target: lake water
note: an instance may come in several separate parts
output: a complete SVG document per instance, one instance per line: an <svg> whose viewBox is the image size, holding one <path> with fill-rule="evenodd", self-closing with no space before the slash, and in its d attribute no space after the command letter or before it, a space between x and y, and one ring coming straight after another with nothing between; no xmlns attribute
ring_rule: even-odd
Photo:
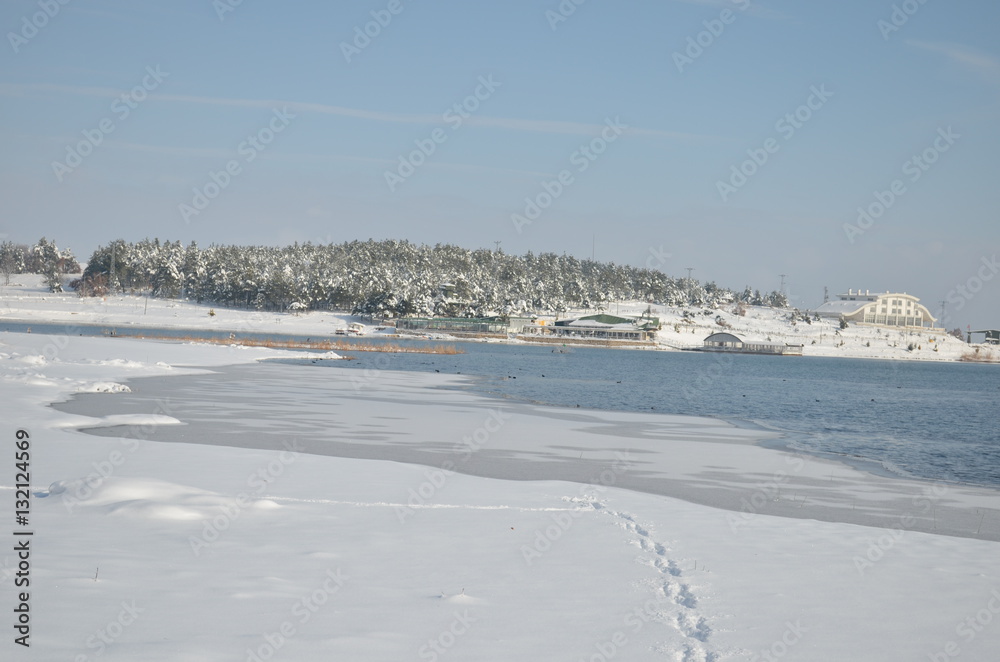
<svg viewBox="0 0 1000 662"><path fill-rule="evenodd" d="M1000 487L1000 429L997 414L1000 403L1000 368L991 365L743 355L465 342L457 345L466 353L452 355L358 353L353 361L280 360L286 364L302 364L301 383L332 378L325 368L337 371L368 371L355 378L374 379L382 369L460 374L472 377L470 389L489 396L575 408L654 412L723 418L734 423L759 426L783 432L778 445L908 477ZM244 366L234 374L233 392L268 392L269 370L255 370L250 381ZM114 404L103 396L78 396L81 407L104 409L135 404L145 396L137 393L116 395ZM219 410L219 419L238 417L241 407L230 392ZM178 392L194 377L175 377Z"/></svg>
<svg viewBox="0 0 1000 662"><path fill-rule="evenodd" d="M477 376L472 389L491 396L573 407L709 416L758 425L786 433L780 444L801 451L876 462L887 471L906 476L1000 487L1000 369L992 365L768 356L517 345L489 343L462 343L463 355L359 355L357 361L326 363L334 368L412 370Z"/></svg>

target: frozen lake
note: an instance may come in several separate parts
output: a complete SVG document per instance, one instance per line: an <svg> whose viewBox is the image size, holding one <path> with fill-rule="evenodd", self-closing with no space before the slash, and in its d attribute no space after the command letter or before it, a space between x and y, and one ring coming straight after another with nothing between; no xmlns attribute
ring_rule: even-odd
<svg viewBox="0 0 1000 662"><path fill-rule="evenodd" d="M626 461L630 470L614 473L614 485L736 511L764 512L792 517L888 526L907 514L917 515L914 530L1000 539L1000 521L968 507L964 498L996 494L993 490L909 480L885 471L881 462L838 450L834 424L830 409L857 407L862 414L848 419L860 428L873 408L860 400L876 392L885 413L926 396L927 388L912 382L923 365L903 366L870 376L867 384L851 381L872 362L857 361L840 370L840 361L600 350L555 354L549 348L471 347L460 356L365 355L352 370L344 361L286 361L224 367L207 374L133 380L131 392L112 396L80 394L57 409L89 415L148 414L162 408L186 425L155 427L146 438L157 441L278 449L292 438L307 453L354 458L391 460L486 477L522 480L563 480L593 484ZM739 425L707 416L677 415L673 412L713 414L712 407L732 406L746 420L791 429L778 415L820 427L815 435L793 431L787 436L750 423ZM714 377L714 385L685 399L683 389L717 364L730 372ZM465 374L470 367L489 361L504 365L511 374L489 378ZM127 437L135 432L125 425L88 430L95 435ZM956 366L939 374L995 375L979 366ZM802 454L791 447L811 442L832 447ZM575 395L584 401L581 407L551 404ZM828 379L809 379L818 368L829 368ZM625 411L625 402L635 409L654 401L647 411ZM606 371L589 371L606 360ZM399 370L404 362L421 370ZM947 490L946 499L928 491ZM932 497L935 509L922 507ZM953 447L966 451L953 436Z"/></svg>

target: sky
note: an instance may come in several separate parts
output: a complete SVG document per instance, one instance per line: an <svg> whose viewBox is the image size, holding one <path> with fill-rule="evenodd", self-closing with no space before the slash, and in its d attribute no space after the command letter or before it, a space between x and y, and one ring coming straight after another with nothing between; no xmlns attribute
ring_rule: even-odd
<svg viewBox="0 0 1000 662"><path fill-rule="evenodd" d="M986 0L844 0L836 2L717 0L510 0L500 3L405 0L264 2L260 0L6 0L0 7L0 236L24 244L46 236L85 260L96 247L116 238L276 245L390 238L525 253L552 252L652 268L737 289L785 290L793 306L809 309L850 288L915 294L949 328L1000 328L998 155L1000 151L1000 4Z"/></svg>

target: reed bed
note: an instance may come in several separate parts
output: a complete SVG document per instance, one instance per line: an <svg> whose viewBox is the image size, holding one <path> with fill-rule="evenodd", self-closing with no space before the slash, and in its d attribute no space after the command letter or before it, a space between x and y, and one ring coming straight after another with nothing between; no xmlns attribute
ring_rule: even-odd
<svg viewBox="0 0 1000 662"><path fill-rule="evenodd" d="M278 349L306 349L326 351L406 353L455 355L465 352L452 345L442 345L412 346L380 342L376 343L350 342L342 340L325 340L313 341L243 338L226 338L204 337L194 335L178 336L148 335L129 335L115 334L115 337L122 337L190 342L201 342L222 345L237 345Z"/></svg>
<svg viewBox="0 0 1000 662"><path fill-rule="evenodd" d="M974 348L974 351L965 351L959 360L965 362L992 363L1000 363L1000 351L996 351L992 348L982 348L985 350L981 352L981 348Z"/></svg>

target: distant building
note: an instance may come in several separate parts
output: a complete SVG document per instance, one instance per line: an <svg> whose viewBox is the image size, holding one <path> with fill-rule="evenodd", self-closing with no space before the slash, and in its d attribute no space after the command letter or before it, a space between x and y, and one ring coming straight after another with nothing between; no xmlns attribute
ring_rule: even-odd
<svg viewBox="0 0 1000 662"><path fill-rule="evenodd" d="M986 330L969 331L968 339L969 343L972 343L972 334L984 334L983 344L989 344L1000 345L1000 329L988 329Z"/></svg>
<svg viewBox="0 0 1000 662"><path fill-rule="evenodd" d="M588 339L645 341L652 340L659 325L659 318L627 318L604 314L599 314L582 317L558 320L551 324L537 324L523 327L522 334Z"/></svg>
<svg viewBox="0 0 1000 662"><path fill-rule="evenodd" d="M821 317L828 318L843 319L850 322L883 326L914 327L922 328L933 327L936 320L925 306L921 305L918 298L904 293L876 293L856 291L849 289L847 294L837 294L839 300L826 302L813 311Z"/></svg>
<svg viewBox="0 0 1000 662"><path fill-rule="evenodd" d="M710 335L704 339L701 351L786 355L802 355L803 345L797 344L778 343L755 340L745 340L734 334L726 332L719 332Z"/></svg>
<svg viewBox="0 0 1000 662"><path fill-rule="evenodd" d="M397 320L397 328L401 329L421 331L431 331L452 332L476 334L506 334L508 327L507 322L498 317L482 318L427 317L406 317Z"/></svg>
<svg viewBox="0 0 1000 662"><path fill-rule="evenodd" d="M506 317L496 316L494 317L405 317L397 320L397 328L418 331L435 331L453 333L504 335L510 333L519 333L523 327L530 325L533 321L532 317L516 316L510 316Z"/></svg>

